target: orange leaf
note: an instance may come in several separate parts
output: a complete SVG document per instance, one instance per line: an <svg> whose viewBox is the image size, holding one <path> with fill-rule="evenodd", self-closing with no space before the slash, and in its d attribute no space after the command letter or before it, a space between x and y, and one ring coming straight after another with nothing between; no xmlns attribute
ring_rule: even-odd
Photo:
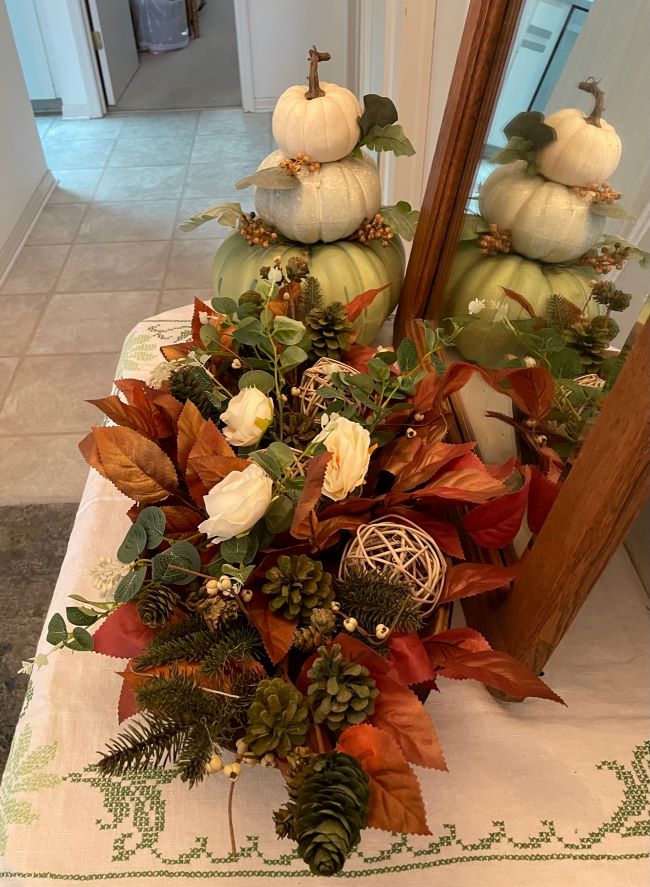
<svg viewBox="0 0 650 887"><path fill-rule="evenodd" d="M530 470L524 468L526 480L520 490L483 504L474 509L463 517L463 527L469 535L478 545L490 548L502 548L512 543L520 528L527 505L530 482Z"/></svg>
<svg viewBox="0 0 650 887"><path fill-rule="evenodd" d="M187 464L188 483L191 483L191 473L198 475L204 486L203 493L205 493L232 471L242 471L251 463L247 460L238 458L222 433L209 419L200 430L188 457ZM198 501L193 489L193 497Z"/></svg>
<svg viewBox="0 0 650 887"><path fill-rule="evenodd" d="M384 731L367 723L349 728L342 733L337 744L337 750L355 756L369 778L371 794L368 827L394 832L425 835L431 834L426 821L426 814L418 780L406 761L398 744Z"/></svg>
<svg viewBox="0 0 650 887"><path fill-rule="evenodd" d="M257 629L261 637L267 652L273 664L277 664L289 651L298 620L288 620L270 610L268 604L268 597L255 589L252 600L247 604L247 613Z"/></svg>
<svg viewBox="0 0 650 887"><path fill-rule="evenodd" d="M472 442L461 444L448 444L440 442L429 444L422 441L419 451L413 454L413 459L397 475L397 479L392 489L396 492L412 489L428 481L449 462L471 452L476 444Z"/></svg>
<svg viewBox="0 0 650 887"><path fill-rule="evenodd" d="M160 351L165 359L170 362L177 359L182 359L188 356L195 348L194 342L186 342L169 345L165 345L161 346Z"/></svg>
<svg viewBox="0 0 650 887"><path fill-rule="evenodd" d="M184 405L178 421L177 432L177 441L178 463L182 472L185 473L188 457L206 421L201 414L197 407L188 399Z"/></svg>
<svg viewBox="0 0 650 887"><path fill-rule="evenodd" d="M445 603L491 590L501 588L509 584L515 577L520 568L519 562L511 567L502 567L490 564L474 563L464 563L448 567L445 577L445 585L439 604Z"/></svg>
<svg viewBox="0 0 650 887"><path fill-rule="evenodd" d="M111 395L103 398L87 400L87 402L97 407L115 423L121 426L131 428L152 439L156 437L156 430L153 421L137 409L121 400L118 395Z"/></svg>
<svg viewBox="0 0 650 887"><path fill-rule="evenodd" d="M528 503L527 521L530 531L535 534L539 533L560 491L561 483L554 482L537 468L532 466L532 471Z"/></svg>
<svg viewBox="0 0 650 887"><path fill-rule="evenodd" d="M197 534L199 524L203 521L204 515L197 511L188 507L182 506L162 506L162 511L164 512L166 520L165 532L167 536L177 537Z"/></svg>
<svg viewBox="0 0 650 887"><path fill-rule="evenodd" d="M349 322L353 323L366 308L373 302L377 295L391 285L390 282L380 287L366 291L358 295L350 302L345 305L345 308Z"/></svg>
<svg viewBox="0 0 650 887"><path fill-rule="evenodd" d="M452 659L440 673L442 677L455 678L468 678L480 681L508 695L520 698L533 697L548 699L565 705L563 700L548 685L516 659L503 651L490 650L473 653L462 653Z"/></svg>
<svg viewBox="0 0 650 887"><path fill-rule="evenodd" d="M312 526L311 515L320 497L327 465L331 458L331 453L324 453L310 459L306 467L306 481L300 499L296 508L290 532L296 539L312 538Z"/></svg>
<svg viewBox="0 0 650 887"><path fill-rule="evenodd" d="M412 691L385 676L379 675L374 678L379 692L375 700L375 708L369 722L386 732L400 747L407 761L416 765L447 771L447 767L437 734L431 719L418 698Z"/></svg>
<svg viewBox="0 0 650 887"><path fill-rule="evenodd" d="M142 504L149 504L163 500L178 489L178 478L173 463L156 444L131 429L120 427L100 427L92 429L92 434L104 475L126 496Z"/></svg>
<svg viewBox="0 0 650 887"><path fill-rule="evenodd" d="M481 633L471 628L462 627L444 631L423 640L424 645L431 662L435 666L443 665L464 651L475 652L491 650L491 646Z"/></svg>
<svg viewBox="0 0 650 887"><path fill-rule="evenodd" d="M492 386L508 396L518 408L532 418L539 419L546 415L550 409L555 395L555 384L550 372L542 367L532 367L498 371L494 376L495 382L491 382Z"/></svg>
<svg viewBox="0 0 650 887"><path fill-rule="evenodd" d="M90 467L95 469L102 477L109 479L103 467L93 433L93 428L78 445L78 447L83 457Z"/></svg>
<svg viewBox="0 0 650 887"><path fill-rule="evenodd" d="M531 318L538 318L532 306L525 297L515 291L512 290L505 287L501 287L505 295L510 299L514 301L528 313Z"/></svg>
<svg viewBox="0 0 650 887"><path fill-rule="evenodd" d="M435 478L429 485L414 492L414 497L421 498L428 498L435 497L464 502L480 503L496 496L502 495L507 491L502 483L494 478L484 469L464 468L449 471Z"/></svg>

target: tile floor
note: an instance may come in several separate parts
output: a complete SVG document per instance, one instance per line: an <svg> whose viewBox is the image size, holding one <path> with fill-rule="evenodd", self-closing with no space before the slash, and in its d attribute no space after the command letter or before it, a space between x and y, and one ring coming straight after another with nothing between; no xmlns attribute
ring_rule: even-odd
<svg viewBox="0 0 650 887"><path fill-rule="evenodd" d="M225 231L214 222L187 234L178 230L178 223L197 211L233 197L245 203L232 184L252 170L272 148L269 114L246 114L234 108L204 111L113 115L94 121L41 118L37 121L49 166L59 183L0 290L3 335L0 341L0 505L79 501L87 471L76 445L99 413L84 400L108 394L123 339L135 323L147 316L191 302L195 295L209 297L211 259Z"/></svg>

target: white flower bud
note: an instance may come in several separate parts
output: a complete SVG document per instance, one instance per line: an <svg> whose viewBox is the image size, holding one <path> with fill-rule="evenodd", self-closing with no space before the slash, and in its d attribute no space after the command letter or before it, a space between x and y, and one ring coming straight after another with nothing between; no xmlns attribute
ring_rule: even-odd
<svg viewBox="0 0 650 887"><path fill-rule="evenodd" d="M261 758L260 762L263 767L268 767L275 766L275 757L272 752L268 752Z"/></svg>
<svg viewBox="0 0 650 887"><path fill-rule="evenodd" d="M423 413L419 412L414 415L414 420L418 422L422 422L423 421L425 417Z"/></svg>

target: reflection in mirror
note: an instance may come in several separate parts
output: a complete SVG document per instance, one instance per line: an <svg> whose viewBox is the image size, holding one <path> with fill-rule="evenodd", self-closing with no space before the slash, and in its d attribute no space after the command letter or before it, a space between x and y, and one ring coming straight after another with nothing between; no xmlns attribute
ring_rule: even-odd
<svg viewBox="0 0 650 887"><path fill-rule="evenodd" d="M442 316L453 317L464 329L456 341L461 357L504 376L511 370L529 370L531 394L523 411L478 373L457 397L456 406L485 460L502 462L514 454L559 482L566 474L618 376L642 320L642 306L648 293L650 234L650 135L646 124L650 111L646 84L650 76L650 6L643 0L628 0L625 16L608 0L574 3L563 0L527 0L468 203L464 226L447 285Z"/></svg>

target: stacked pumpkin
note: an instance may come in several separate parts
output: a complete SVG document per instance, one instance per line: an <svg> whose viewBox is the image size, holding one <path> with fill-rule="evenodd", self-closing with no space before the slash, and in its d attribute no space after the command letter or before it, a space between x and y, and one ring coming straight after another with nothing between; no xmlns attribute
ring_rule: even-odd
<svg viewBox="0 0 650 887"><path fill-rule="evenodd" d="M615 215L610 203L621 195L609 188L606 181L620 163L621 142L613 127L603 119L604 95L592 77L578 86L594 96L594 109L588 116L577 109L563 109L545 119L539 112L526 112L516 116L504 130L510 142L492 161L503 164L488 176L479 191L480 219L469 218L467 238L461 242L450 274L444 314L467 314L473 300L502 303L498 309L488 309L462 336L459 345L465 356L492 365L504 357L505 338L494 329L493 340L485 339L496 311L513 319L520 317L523 309L515 302L503 298L504 287L522 294L541 317L545 314L546 302L550 294L561 294L583 310L587 304L593 278L599 267L595 261L585 261L585 256L594 256L603 238L607 215Z"/></svg>
<svg viewBox="0 0 650 887"><path fill-rule="evenodd" d="M354 94L346 88L318 80L318 64L331 57L313 48L310 52L309 88L293 85L280 96L273 114L273 135L279 147L263 160L254 174L236 184L238 188L255 185L255 213L244 215L236 203L229 214L223 206L204 213L239 228L218 250L214 260L213 275L215 295L234 297L254 286L261 269L279 259L283 267L292 256L306 259L311 273L321 284L326 302L348 302L361 292L386 287L355 323L358 341L368 345L397 303L404 272L404 251L399 236L412 237L418 215L406 204L381 209L381 187L377 164L363 147L378 151L388 150L407 155L415 152L397 122L397 110L389 99L372 95L364 97L364 109Z"/></svg>

